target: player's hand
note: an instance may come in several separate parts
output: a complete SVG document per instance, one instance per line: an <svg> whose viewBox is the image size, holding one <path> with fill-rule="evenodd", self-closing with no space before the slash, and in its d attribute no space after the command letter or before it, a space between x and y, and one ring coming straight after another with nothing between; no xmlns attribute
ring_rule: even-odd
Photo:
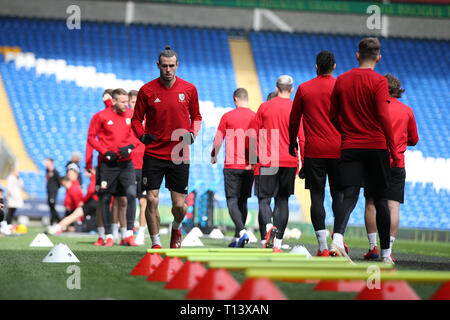
<svg viewBox="0 0 450 320"><path fill-rule="evenodd" d="M305 179L304 167L301 167L300 171L299 169L299 173L298 175L300 179Z"/></svg>
<svg viewBox="0 0 450 320"><path fill-rule="evenodd" d="M120 148L119 147L119 152L122 158L126 159L127 158L128 158L134 148L134 145L130 144L130 145Z"/></svg>
<svg viewBox="0 0 450 320"><path fill-rule="evenodd" d="M140 141L145 145L147 145L156 140L155 136L154 136L151 134L144 134L140 137Z"/></svg>
<svg viewBox="0 0 450 320"><path fill-rule="evenodd" d="M107 151L104 155L108 162L113 162L117 160L118 158L117 154L111 151Z"/></svg>
<svg viewBox="0 0 450 320"><path fill-rule="evenodd" d="M183 142L190 145L194 143L195 138L194 133L190 132L183 134L181 138Z"/></svg>
<svg viewBox="0 0 450 320"><path fill-rule="evenodd" d="M112 97L109 93L105 93L103 96L103 101L105 101L111 99L112 99Z"/></svg>
<svg viewBox="0 0 450 320"><path fill-rule="evenodd" d="M290 143L289 148L289 154L294 157L297 157L296 150L298 150L298 143L296 142L294 143Z"/></svg>
<svg viewBox="0 0 450 320"><path fill-rule="evenodd" d="M211 164L216 164L217 162L217 157L216 156L212 156L211 159Z"/></svg>

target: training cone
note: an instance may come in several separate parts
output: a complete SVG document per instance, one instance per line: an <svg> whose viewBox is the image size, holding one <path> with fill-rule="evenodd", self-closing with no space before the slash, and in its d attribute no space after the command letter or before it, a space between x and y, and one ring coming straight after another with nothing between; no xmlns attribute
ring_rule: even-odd
<svg viewBox="0 0 450 320"><path fill-rule="evenodd" d="M130 275L139 276L149 276L159 265L162 261L163 259L158 254L154 254L146 253L145 255L140 261L133 269L130 273Z"/></svg>
<svg viewBox="0 0 450 320"><path fill-rule="evenodd" d="M205 275L197 284L186 296L186 299L218 300L229 300L236 294L240 287L236 281L226 270L222 268L218 269L210 268Z"/></svg>
<svg viewBox="0 0 450 320"><path fill-rule="evenodd" d="M190 234L194 235L198 237L200 237L204 236L203 232L199 229L201 228L195 227L193 228L192 228L190 232L189 231L188 235Z"/></svg>
<svg viewBox="0 0 450 320"><path fill-rule="evenodd" d="M55 245L52 249L43 260L42 262L47 263L73 263L80 262L78 259L69 248L68 246L62 243L58 243L60 244Z"/></svg>
<svg viewBox="0 0 450 320"><path fill-rule="evenodd" d="M438 289L432 297L430 297L430 300L450 300L450 281L447 281Z"/></svg>
<svg viewBox="0 0 450 320"><path fill-rule="evenodd" d="M379 289L366 287L356 296L356 300L420 300L420 298L408 284L406 281L382 281Z"/></svg>
<svg viewBox="0 0 450 320"><path fill-rule="evenodd" d="M30 244L29 246L32 247L53 247L54 245L45 233L39 233L33 240Z"/></svg>
<svg viewBox="0 0 450 320"><path fill-rule="evenodd" d="M300 246L295 246L289 253L301 254L305 254L306 258L311 258L311 255L307 249L303 246L299 245Z"/></svg>
<svg viewBox="0 0 450 320"><path fill-rule="evenodd" d="M219 230L221 229L216 228L214 229L210 232L209 237L215 239L222 239L224 238L224 234Z"/></svg>
<svg viewBox="0 0 450 320"><path fill-rule="evenodd" d="M359 292L365 288L366 284L363 280L339 280L337 281L321 281L315 286L314 290L319 291L323 291L344 292Z"/></svg>
<svg viewBox="0 0 450 320"><path fill-rule="evenodd" d="M183 263L176 257L166 257L152 273L148 276L146 280L149 281L154 281L167 282L171 280L179 270L182 267Z"/></svg>
<svg viewBox="0 0 450 320"><path fill-rule="evenodd" d="M187 261L181 268L173 278L165 285L164 289L185 289L190 290L195 287L195 286L203 277L206 274L207 270L198 262Z"/></svg>
<svg viewBox="0 0 450 320"><path fill-rule="evenodd" d="M186 235L181 244L181 247L193 247L204 246L204 245L200 239L194 234L189 233L189 234Z"/></svg>
<svg viewBox="0 0 450 320"><path fill-rule="evenodd" d="M232 298L232 300L288 300L284 295L269 278L247 278L238 291Z"/></svg>

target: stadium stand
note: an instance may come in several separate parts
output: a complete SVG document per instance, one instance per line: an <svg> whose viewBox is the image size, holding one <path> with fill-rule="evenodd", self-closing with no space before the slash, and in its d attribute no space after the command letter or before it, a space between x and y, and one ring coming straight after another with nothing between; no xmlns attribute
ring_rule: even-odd
<svg viewBox="0 0 450 320"><path fill-rule="evenodd" d="M381 38L382 50L382 59L375 70L381 74L391 73L399 77L406 91L401 100L414 109L420 140L418 144L407 153L407 181L405 189L405 204L401 210L400 227L446 229L450 227L450 213L447 206L450 200L448 181L449 177L446 170L450 156L448 117L450 96L450 86L446 74L441 71L447 68L450 45L448 41L424 40L397 38ZM337 66L335 73L336 76L356 66L356 58L357 44L361 37L314 34L294 34L274 32L250 32L250 38L263 97L272 91L278 74L289 74L293 76L296 88L303 82L315 77L315 56L322 50L329 50L335 54ZM362 192L356 208L349 221L349 225L364 225L364 200ZM326 211L331 214L331 198L327 192L326 201ZM326 223L333 224L333 215L328 213Z"/></svg>
<svg viewBox="0 0 450 320"><path fill-rule="evenodd" d="M209 189L215 190L219 206L226 207L223 186L223 164L209 165L210 147L220 118L232 105L232 96L236 83L226 31L222 29L210 29L103 23L85 22L80 30L67 31L65 20L24 19L2 17L0 25L0 47L18 47L21 52L4 53L4 59L0 59L0 70L19 130L28 153L39 169L39 173L24 172L25 189L31 198L46 199L43 159L53 155L58 169L62 169L73 150L84 151L89 122L93 114L102 109L101 95L105 87L136 88L159 75L155 65L155 58L166 43L170 43L180 56L180 66L177 75L197 85L203 118L203 125L196 143L192 147L193 160L189 186L200 194ZM442 41L399 39L382 39L383 57L377 71L383 74L389 72L398 76L407 90L403 100L414 109L421 139L416 149L426 157L441 158L448 163L450 155L448 143L448 106L442 101L449 101L449 86L443 71L449 59L443 59L441 54L450 52L448 42ZM249 34L263 97L272 91L278 74L292 74L296 86L314 76L314 57L322 49L334 51L338 62L337 75L355 66L355 50L360 37L262 32ZM401 227L414 227L444 229L450 228L450 214L446 208L450 203L449 190L436 188L432 180L424 180L420 174L415 183L407 181L406 202L402 210ZM351 217L350 224L363 225L363 202L359 201L357 211ZM293 196L289 208L298 211L298 202ZM257 209L256 197L251 197L249 209ZM161 202L169 200L169 193L162 192ZM331 200L326 198L326 210L331 213ZM332 223L332 215L328 214L327 223ZM395 56L389 55L393 51L400 53Z"/></svg>

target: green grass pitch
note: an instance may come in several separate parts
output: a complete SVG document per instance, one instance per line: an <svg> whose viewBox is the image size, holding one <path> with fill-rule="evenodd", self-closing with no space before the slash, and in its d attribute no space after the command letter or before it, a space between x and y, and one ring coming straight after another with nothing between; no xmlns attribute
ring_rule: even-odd
<svg viewBox="0 0 450 320"><path fill-rule="evenodd" d="M49 236L53 243L66 243L81 263L42 263L43 259L52 248L33 248L28 246L37 234L44 231L44 227L31 227L27 235L8 237L0 237L0 299L81 299L85 300L100 299L140 299L159 300L184 299L187 290L171 290L163 289L165 283L145 281L145 277L128 275L134 266L139 262L150 246L150 239L146 238L146 246L134 247L124 247L117 245L111 248L98 247L92 246L97 236ZM394 246L394 256L397 260L396 270L450 270L450 247L445 243L425 243L398 239ZM318 300L337 299L341 300L354 299L357 293L343 293L314 291L314 284L291 283L274 281L288 299L299 300L313 299ZM345 239L350 249L350 257L357 263L362 261L362 256L366 251L367 241L363 239ZM410 285L422 299L427 299L439 288L440 284L412 283ZM71 274L66 271L70 265L80 266L81 289L68 289L67 281ZM314 255L317 249L316 240L311 236L303 236L298 240L283 241L291 246L303 245ZM227 247L228 241L210 239L203 237L202 242L208 247ZM244 280L244 272L230 271L231 275L241 284ZM169 236L165 234L162 238L163 247L169 247ZM260 243L250 243L247 247L259 247Z"/></svg>

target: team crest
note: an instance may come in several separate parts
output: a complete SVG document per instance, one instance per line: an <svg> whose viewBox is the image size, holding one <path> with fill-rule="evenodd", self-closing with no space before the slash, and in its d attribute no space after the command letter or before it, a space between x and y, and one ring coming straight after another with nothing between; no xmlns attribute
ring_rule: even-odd
<svg viewBox="0 0 450 320"><path fill-rule="evenodd" d="M179 93L179 101L182 102L185 100L185 94L183 93Z"/></svg>
<svg viewBox="0 0 450 320"><path fill-rule="evenodd" d="M101 189L107 189L107 181L102 181L101 184Z"/></svg>
<svg viewBox="0 0 450 320"><path fill-rule="evenodd" d="M126 124L129 125L131 124L131 118L126 118Z"/></svg>
<svg viewBox="0 0 450 320"><path fill-rule="evenodd" d="M147 177L143 177L143 184L146 185L147 185Z"/></svg>

